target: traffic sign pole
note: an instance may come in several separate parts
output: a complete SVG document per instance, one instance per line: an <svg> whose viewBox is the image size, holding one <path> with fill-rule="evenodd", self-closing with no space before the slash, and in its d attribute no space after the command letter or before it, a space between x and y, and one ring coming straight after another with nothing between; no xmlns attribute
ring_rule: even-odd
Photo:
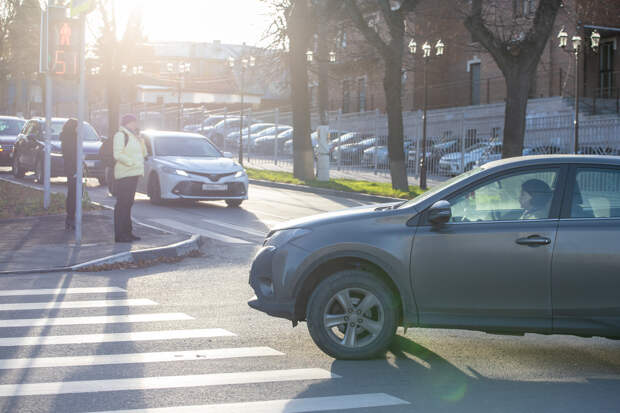
<svg viewBox="0 0 620 413"><path fill-rule="evenodd" d="M48 57L49 45L50 7L48 6L46 10L46 22L44 34L45 36L45 49L44 62L46 91L45 108L45 140L44 163L43 176L44 174L44 208L48 210L50 203L50 198L51 152L51 130L53 83L51 71Z"/></svg>

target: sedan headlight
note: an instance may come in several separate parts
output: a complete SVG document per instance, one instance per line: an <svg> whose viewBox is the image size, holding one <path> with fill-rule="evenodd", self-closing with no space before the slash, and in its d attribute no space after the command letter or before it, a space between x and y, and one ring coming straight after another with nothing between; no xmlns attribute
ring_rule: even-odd
<svg viewBox="0 0 620 413"><path fill-rule="evenodd" d="M187 172L179 169L176 169L169 167L166 166L162 168L162 171L169 174L182 176L187 177L189 176Z"/></svg>
<svg viewBox="0 0 620 413"><path fill-rule="evenodd" d="M234 176L235 178L239 178L247 176L246 171L242 169L243 170L239 170Z"/></svg>
<svg viewBox="0 0 620 413"><path fill-rule="evenodd" d="M291 228L272 232L266 239L263 246L273 246L279 248L290 242L294 240L302 237L310 233L312 231L308 229L296 228Z"/></svg>

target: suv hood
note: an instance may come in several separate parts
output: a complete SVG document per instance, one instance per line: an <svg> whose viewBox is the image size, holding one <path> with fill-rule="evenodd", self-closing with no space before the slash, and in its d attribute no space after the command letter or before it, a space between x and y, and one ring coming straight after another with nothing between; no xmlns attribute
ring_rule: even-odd
<svg viewBox="0 0 620 413"><path fill-rule="evenodd" d="M184 170L190 172L219 173L225 173L236 172L242 169L234 160L222 157L217 158L199 157L194 158L188 157L167 156L155 158L155 161L160 164L174 168Z"/></svg>
<svg viewBox="0 0 620 413"><path fill-rule="evenodd" d="M0 136L0 144L14 144L17 138L17 135L13 136L14 135L4 135Z"/></svg>
<svg viewBox="0 0 620 413"><path fill-rule="evenodd" d="M336 222L340 222L353 221L368 218L372 216L380 216L393 212L392 207L403 202L401 201L388 203L368 205L315 215L292 220L281 223L270 229L276 231L293 228L312 228Z"/></svg>

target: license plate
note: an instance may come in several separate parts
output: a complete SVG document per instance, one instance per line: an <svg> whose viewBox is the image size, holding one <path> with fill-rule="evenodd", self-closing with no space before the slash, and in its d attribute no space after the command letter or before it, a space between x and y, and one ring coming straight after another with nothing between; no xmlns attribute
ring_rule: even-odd
<svg viewBox="0 0 620 413"><path fill-rule="evenodd" d="M203 191L225 191L228 189L227 184L203 184L202 187Z"/></svg>
<svg viewBox="0 0 620 413"><path fill-rule="evenodd" d="M95 165L95 161L93 160L89 160L85 161L86 166L90 168L94 167Z"/></svg>

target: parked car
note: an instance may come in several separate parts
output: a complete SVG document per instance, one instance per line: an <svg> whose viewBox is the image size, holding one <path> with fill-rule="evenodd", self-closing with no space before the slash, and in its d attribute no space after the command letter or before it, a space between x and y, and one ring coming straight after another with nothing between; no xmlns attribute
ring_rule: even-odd
<svg viewBox="0 0 620 413"><path fill-rule="evenodd" d="M294 322L306 321L312 340L326 353L338 359L365 359L383 353L392 341L398 326L411 327L463 329L505 334L574 334L580 336L620 337L620 316L617 311L620 286L620 190L620 159L615 157L547 155L496 161L453 178L409 201L367 206L285 222L269 232L251 267L249 281L256 295L247 303L253 308Z"/></svg>
<svg viewBox="0 0 620 413"><path fill-rule="evenodd" d="M227 117L223 115L210 115L205 119L203 120L198 131L200 133L208 137L213 130L216 124L225 119Z"/></svg>
<svg viewBox="0 0 620 413"><path fill-rule="evenodd" d="M248 137L247 143L254 151L255 141L258 139L267 136L272 136L276 134L276 126L272 126L262 130L259 132L252 134ZM288 130L292 129L292 127L288 125L277 125L277 131L278 135L279 135Z"/></svg>
<svg viewBox="0 0 620 413"><path fill-rule="evenodd" d="M33 118L26 123L15 144L12 162L12 172L15 177L21 178L29 171L34 171L36 182L44 182L45 126L45 118ZM105 169L99 158L99 149L102 143L96 131L88 122L84 122L85 134L83 140L84 166L84 175L97 178L101 184L105 184ZM51 125L51 177L64 176L64 164L59 136L63 126L67 120L66 118L52 118Z"/></svg>
<svg viewBox="0 0 620 413"><path fill-rule="evenodd" d="M479 143L468 148L462 157L461 151L447 154L441 157L439 161L439 172L444 175L451 176L457 175L463 171L461 165L463 165L465 171L471 170L476 164L476 163L485 158L485 156L491 156L501 158L502 146L502 142L493 142L489 143Z"/></svg>
<svg viewBox="0 0 620 413"><path fill-rule="evenodd" d="M371 137L373 138L368 138L361 141L342 145L332 153L332 159L336 161L341 157L341 163L350 164L362 164L362 157L364 150L377 145L385 144L385 137Z"/></svg>
<svg viewBox="0 0 620 413"><path fill-rule="evenodd" d="M365 150L364 150L362 158L362 165L368 167L375 167L375 156L376 158L376 164L378 168L387 168L389 164L388 148L384 144L379 146L373 146ZM414 143L409 140L405 140L403 144L405 156L408 152L408 148Z"/></svg>
<svg viewBox="0 0 620 413"><path fill-rule="evenodd" d="M243 129L243 135L244 139L249 135L256 134L270 127L276 126L272 123L255 123L250 126ZM239 143L240 131L236 130L231 132L225 137L226 147L238 147Z"/></svg>
<svg viewBox="0 0 620 413"><path fill-rule="evenodd" d="M256 139L252 142L253 149L256 153L272 155L275 153L275 147L276 135L266 135L268 136L263 136ZM293 129L289 128L279 133L277 137L278 153L282 153L284 149L284 143L293 137Z"/></svg>
<svg viewBox="0 0 620 413"><path fill-rule="evenodd" d="M0 116L0 165L11 165L13 149L18 136L22 129L26 121L20 118L8 116Z"/></svg>
<svg viewBox="0 0 620 413"><path fill-rule="evenodd" d="M245 169L232 159L232 154L222 152L206 138L200 134L179 132L155 131L146 131L141 133L145 140L148 156L145 165L145 176L139 180L139 188L147 194L152 202L156 204L168 199L217 200L225 200L228 206L237 207L248 198L248 178Z"/></svg>
<svg viewBox="0 0 620 413"><path fill-rule="evenodd" d="M238 131L241 125L241 119L238 117L228 117L220 121L216 124L213 128L206 136L212 140L218 147L223 148L225 143L225 138L230 132ZM253 123L246 118L244 118L243 121L244 125L252 124Z"/></svg>
<svg viewBox="0 0 620 413"><path fill-rule="evenodd" d="M606 155L611 156L616 156L620 155L620 149L608 147L609 146L595 145L588 145L584 146L580 146L578 154Z"/></svg>
<svg viewBox="0 0 620 413"><path fill-rule="evenodd" d="M328 147L330 147L334 141L337 141L339 136L342 136L349 132L334 130L329 130L328 135ZM293 155L293 143L292 139L288 139L284 144L283 150L284 154L289 155ZM318 154L318 135L317 131L311 132L311 144L314 149L315 154Z"/></svg>

